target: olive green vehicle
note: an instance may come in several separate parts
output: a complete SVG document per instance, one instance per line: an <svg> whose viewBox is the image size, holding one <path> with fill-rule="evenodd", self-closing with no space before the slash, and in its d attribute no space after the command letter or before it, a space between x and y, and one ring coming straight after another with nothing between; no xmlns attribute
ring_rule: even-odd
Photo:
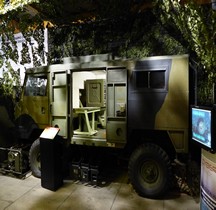
<svg viewBox="0 0 216 210"><path fill-rule="evenodd" d="M128 170L130 181L138 194L148 197L156 197L162 195L169 187L172 177L172 169L171 165L175 159L189 152L189 110L190 104L194 103L195 96L194 79L194 72L189 69L189 59L187 55L171 56L162 56L152 57L136 60L111 59L109 54L65 58L63 64L56 64L45 67L35 68L27 71L22 95L19 107L16 111L18 124L21 129L20 138L35 140L31 146L29 157L32 173L40 178L40 145L39 137L44 128L51 126L60 128L59 134L70 143L70 147L77 146L102 148L107 147L117 149L120 153L129 155Z"/></svg>

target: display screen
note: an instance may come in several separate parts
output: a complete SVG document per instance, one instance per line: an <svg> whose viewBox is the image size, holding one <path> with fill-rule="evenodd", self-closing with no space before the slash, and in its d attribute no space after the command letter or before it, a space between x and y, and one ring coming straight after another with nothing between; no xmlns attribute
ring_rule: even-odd
<svg viewBox="0 0 216 210"><path fill-rule="evenodd" d="M212 121L211 123L212 117L212 111L210 110L198 108L192 108L192 139L198 142L211 149L212 134L211 129Z"/></svg>

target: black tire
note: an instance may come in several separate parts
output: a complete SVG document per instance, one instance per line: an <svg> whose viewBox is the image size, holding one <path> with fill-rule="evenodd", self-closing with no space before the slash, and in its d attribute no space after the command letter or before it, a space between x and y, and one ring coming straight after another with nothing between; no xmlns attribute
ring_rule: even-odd
<svg viewBox="0 0 216 210"><path fill-rule="evenodd" d="M128 167L129 177L132 185L137 193L142 196L150 198L156 198L163 195L168 189L172 179L172 174L171 163L167 154L162 148L154 144L147 143L139 146L132 154L130 158Z"/></svg>
<svg viewBox="0 0 216 210"><path fill-rule="evenodd" d="M40 153L40 139L36 139L38 140L35 140L31 146L29 153L29 160L30 168L32 172L32 175L38 178L41 178L41 170Z"/></svg>

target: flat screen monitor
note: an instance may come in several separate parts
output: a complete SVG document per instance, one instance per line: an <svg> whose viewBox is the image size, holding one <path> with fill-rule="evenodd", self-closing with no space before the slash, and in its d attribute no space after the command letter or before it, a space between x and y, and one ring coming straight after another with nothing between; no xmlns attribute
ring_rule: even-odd
<svg viewBox="0 0 216 210"><path fill-rule="evenodd" d="M191 109L191 124L192 136L192 140L197 143L203 148L212 152L216 151L215 150L215 138L214 131L213 127L215 126L215 109L210 107L205 107L193 106Z"/></svg>

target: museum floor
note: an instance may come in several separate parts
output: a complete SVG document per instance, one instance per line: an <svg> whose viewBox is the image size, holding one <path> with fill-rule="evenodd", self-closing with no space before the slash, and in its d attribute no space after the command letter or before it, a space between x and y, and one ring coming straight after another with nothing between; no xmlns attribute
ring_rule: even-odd
<svg viewBox="0 0 216 210"><path fill-rule="evenodd" d="M135 210L199 210L199 197L194 197L190 196L185 193L181 193L177 190L171 190L164 198L155 200L144 198L137 195L134 191L128 180L127 171L119 171L109 175L109 179L103 180L99 186L93 186L83 183L65 179L63 186L59 188L56 192L51 191L41 187L41 180L30 175L24 179L20 179L3 175L0 174L0 210L6 209L7 210L56 210L54 209L62 210Z"/></svg>

